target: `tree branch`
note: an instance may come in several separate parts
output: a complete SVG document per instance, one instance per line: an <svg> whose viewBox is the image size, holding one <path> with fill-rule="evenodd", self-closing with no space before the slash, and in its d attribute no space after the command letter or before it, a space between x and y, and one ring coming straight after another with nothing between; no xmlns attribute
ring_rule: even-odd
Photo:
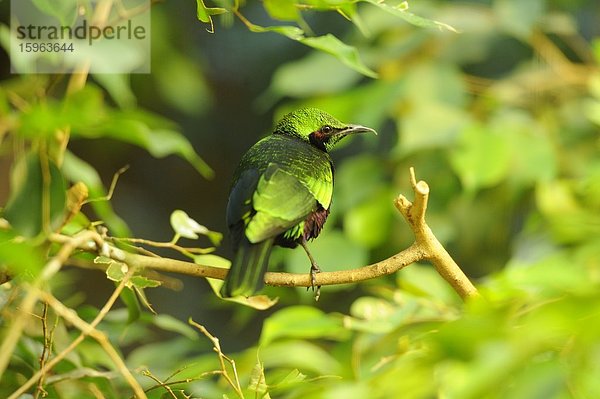
<svg viewBox="0 0 600 399"><path fill-rule="evenodd" d="M415 196L414 204L400 194L394 204L404 217L414 233L416 242L412 245L417 245L421 251L423 258L432 262L438 272L453 288L460 296L464 299L478 295L478 291L456 263L437 239L425 221L425 214L427 207L429 192L429 187L427 183L423 181L417 182L415 177L414 168L410 167L410 180Z"/></svg>
<svg viewBox="0 0 600 399"><path fill-rule="evenodd" d="M425 221L429 192L429 187L425 181L416 181L414 169L410 168L410 180L415 196L414 204L401 194L395 201L395 205L404 217L415 235L415 242L408 248L385 260L363 267L332 272L324 272L316 274L316 284L320 286L355 283L394 273L412 263L422 260L430 260L438 272L463 299L478 295L477 290L439 242ZM164 272L169 272L207 278L226 279L227 269L198 264L167 258L154 257L126 252L104 242L102 250L91 250L140 270L147 269ZM265 284L273 286L300 287L311 287L311 274L267 272L265 276ZM53 242L66 243L72 239L66 235L54 234L50 238ZM88 243L80 248L89 251L93 246Z"/></svg>

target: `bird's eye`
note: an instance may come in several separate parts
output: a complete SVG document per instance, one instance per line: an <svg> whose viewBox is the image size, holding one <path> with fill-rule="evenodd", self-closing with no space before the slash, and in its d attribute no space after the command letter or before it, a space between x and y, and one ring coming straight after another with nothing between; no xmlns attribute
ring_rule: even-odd
<svg viewBox="0 0 600 399"><path fill-rule="evenodd" d="M327 134L331 133L333 130L334 129L330 126L326 125L327 126L322 127L321 132Z"/></svg>

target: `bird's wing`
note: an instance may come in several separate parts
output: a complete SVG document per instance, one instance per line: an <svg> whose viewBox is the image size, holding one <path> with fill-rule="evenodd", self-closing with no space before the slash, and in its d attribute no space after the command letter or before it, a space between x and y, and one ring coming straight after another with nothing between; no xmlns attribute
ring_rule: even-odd
<svg viewBox="0 0 600 399"><path fill-rule="evenodd" d="M333 174L330 168L327 170L321 170L317 176L309 176L302 181L302 184L311 192L314 197L324 209L329 209L333 193Z"/></svg>
<svg viewBox="0 0 600 399"><path fill-rule="evenodd" d="M236 249L240 241L243 236L245 227L248 223L254 211L252 205L252 198L257 186L260 177L260 173L258 169L250 169L243 172L236 181L230 192L226 213L226 221L231 233L234 248Z"/></svg>
<svg viewBox="0 0 600 399"><path fill-rule="evenodd" d="M313 211L317 208L317 203L314 195L295 177L275 163L271 163L260 177L252 198L252 204L255 214L250 217L245 229L245 234L249 241L255 243L280 234L301 222Z"/></svg>

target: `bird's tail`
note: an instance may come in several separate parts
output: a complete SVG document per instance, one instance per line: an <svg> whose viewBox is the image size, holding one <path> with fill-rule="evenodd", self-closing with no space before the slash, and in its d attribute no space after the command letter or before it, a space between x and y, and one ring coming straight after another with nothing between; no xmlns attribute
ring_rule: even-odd
<svg viewBox="0 0 600 399"><path fill-rule="evenodd" d="M242 295L247 297L252 295L261 289L264 284L264 274L266 273L270 255L274 242L274 238L269 239L255 244L251 243L244 237L238 248L221 291L222 297L230 297Z"/></svg>

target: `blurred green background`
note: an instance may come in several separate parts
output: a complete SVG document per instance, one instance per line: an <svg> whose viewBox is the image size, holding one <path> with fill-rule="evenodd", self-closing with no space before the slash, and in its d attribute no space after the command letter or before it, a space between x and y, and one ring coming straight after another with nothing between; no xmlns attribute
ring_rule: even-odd
<svg viewBox="0 0 600 399"><path fill-rule="evenodd" d="M529 298L530 294L552 289L569 279L569 268L581 267L592 276L576 281L598 282L600 245L600 3L596 0L543 0L409 1L410 13L448 24L459 32L413 25L371 4L358 4L352 23L335 11L305 10L299 23L319 35L331 33L357 49L364 64L379 75L375 80L331 56L275 33L253 33L233 15L215 17L215 33L207 33L208 25L198 21L194 1L165 1L152 7L152 75L92 76L89 83L102 93L104 106L134 110L142 108L174 121L202 159L216 172L213 180L202 177L189 162L174 156L156 159L144 149L109 138L74 137L68 148L98 170L106 187L117 170L127 164L131 167L120 179L110 204L137 237L167 242L173 235L168 219L173 209L182 209L209 229L226 233L224 216L231 175L242 154L272 127L274 121L289 110L305 105L321 107L344 121L374 127L380 136L354 138L333 154L337 174L332 212L323 235L310 245L323 270L337 270L368 264L391 256L412 243L412 234L391 201L400 193L411 196L407 168L415 166L418 179L425 179L432 188L427 218L432 229L463 270L478 283L491 284L491 297L504 298L514 289ZM146 292L156 311L185 320L190 316L206 325L231 352L256 344L266 317L291 305L305 304L329 312L348 313L355 300L399 288L455 306L458 298L428 274L416 269L363 284L324 288L318 304L302 289L265 288L266 294L281 298L276 306L264 313L218 300L204 280L178 276L185 284L179 293L160 288ZM64 292L77 292L81 302L99 306L115 287L98 272L67 269L78 289L63 287ZM280 10L275 2L246 2L240 12L257 25L272 25ZM309 264L301 250L279 250L273 256L271 270L308 271ZM2 90L7 92L29 86L51 87L39 77L10 75L7 54L2 54ZM0 204L4 204L9 194L10 147L4 146L0 166ZM551 259L556 275L541 273L531 281L519 275L521 268ZM227 234L216 253L226 258L231 256ZM4 23L8 17L8 0L0 2ZM337 387L331 397L344 397L345 387ZM450 397L478 397L476 392ZM53 76L58 87L65 81Z"/></svg>

